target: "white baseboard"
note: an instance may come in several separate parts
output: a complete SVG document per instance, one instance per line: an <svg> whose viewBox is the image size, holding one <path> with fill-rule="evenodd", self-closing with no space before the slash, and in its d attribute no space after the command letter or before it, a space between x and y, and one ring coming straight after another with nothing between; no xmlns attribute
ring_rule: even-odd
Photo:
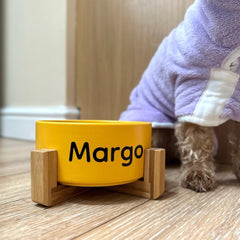
<svg viewBox="0 0 240 240"><path fill-rule="evenodd" d="M38 120L53 120L76 119L80 119L80 110L74 107L58 106L55 107L8 107L0 109L0 136L2 137L20 139L26 140L30 140L35 141L35 122Z"/></svg>

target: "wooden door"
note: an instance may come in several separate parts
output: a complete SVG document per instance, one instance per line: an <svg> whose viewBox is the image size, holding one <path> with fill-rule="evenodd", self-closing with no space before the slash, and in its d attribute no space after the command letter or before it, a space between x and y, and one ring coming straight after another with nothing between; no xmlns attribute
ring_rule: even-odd
<svg viewBox="0 0 240 240"><path fill-rule="evenodd" d="M134 86L138 83L144 71L162 39L183 19L185 11L189 5L193 3L193 0L78 0L77 3L76 65L77 97L77 104L81 111L81 118L86 119L118 119L120 114L127 106L129 102L129 95Z"/></svg>

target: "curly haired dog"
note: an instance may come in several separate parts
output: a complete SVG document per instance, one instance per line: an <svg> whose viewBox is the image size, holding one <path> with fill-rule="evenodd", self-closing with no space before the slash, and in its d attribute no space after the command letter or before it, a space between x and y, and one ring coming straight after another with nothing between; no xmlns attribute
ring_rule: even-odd
<svg viewBox="0 0 240 240"><path fill-rule="evenodd" d="M215 171L213 153L216 149L216 144L213 127L222 124L230 119L240 122L240 83L239 79L240 73L239 61L240 57L240 0L196 0L186 13L184 20L163 40L142 77L140 82L131 93L130 104L126 111L122 113L120 120L147 121L152 123L153 127L174 127L178 143L182 165L181 170L181 186L200 192L207 191L213 189L215 182ZM240 180L240 148L239 139L234 139L235 153L233 157L236 175Z"/></svg>

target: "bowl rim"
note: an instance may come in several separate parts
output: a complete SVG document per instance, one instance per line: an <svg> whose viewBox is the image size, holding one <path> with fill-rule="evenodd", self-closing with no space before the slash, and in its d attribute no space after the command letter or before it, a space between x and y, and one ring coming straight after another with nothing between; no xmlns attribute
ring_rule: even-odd
<svg viewBox="0 0 240 240"><path fill-rule="evenodd" d="M132 121L111 120L87 120L81 119L79 120L40 120L36 121L36 124L40 124L55 125L81 125L90 126L94 125L103 126L101 125L107 126L111 126L115 125L120 126L138 126L147 125L151 125L151 123L150 122Z"/></svg>

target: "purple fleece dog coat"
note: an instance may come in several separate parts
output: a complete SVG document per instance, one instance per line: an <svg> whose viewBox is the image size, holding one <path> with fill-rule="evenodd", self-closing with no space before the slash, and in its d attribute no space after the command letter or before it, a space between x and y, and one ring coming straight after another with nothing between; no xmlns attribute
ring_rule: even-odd
<svg viewBox="0 0 240 240"><path fill-rule="evenodd" d="M161 44L143 75L141 80L137 87L132 91L130 98L131 102L126 111L122 113L120 120L139 121L145 121L152 122L154 127L173 127L177 120L195 123L204 126L216 126L221 124L230 119L240 121L240 84L239 79L240 69L239 65L240 51L240 0L197 0L187 11L183 22L166 37Z"/></svg>

